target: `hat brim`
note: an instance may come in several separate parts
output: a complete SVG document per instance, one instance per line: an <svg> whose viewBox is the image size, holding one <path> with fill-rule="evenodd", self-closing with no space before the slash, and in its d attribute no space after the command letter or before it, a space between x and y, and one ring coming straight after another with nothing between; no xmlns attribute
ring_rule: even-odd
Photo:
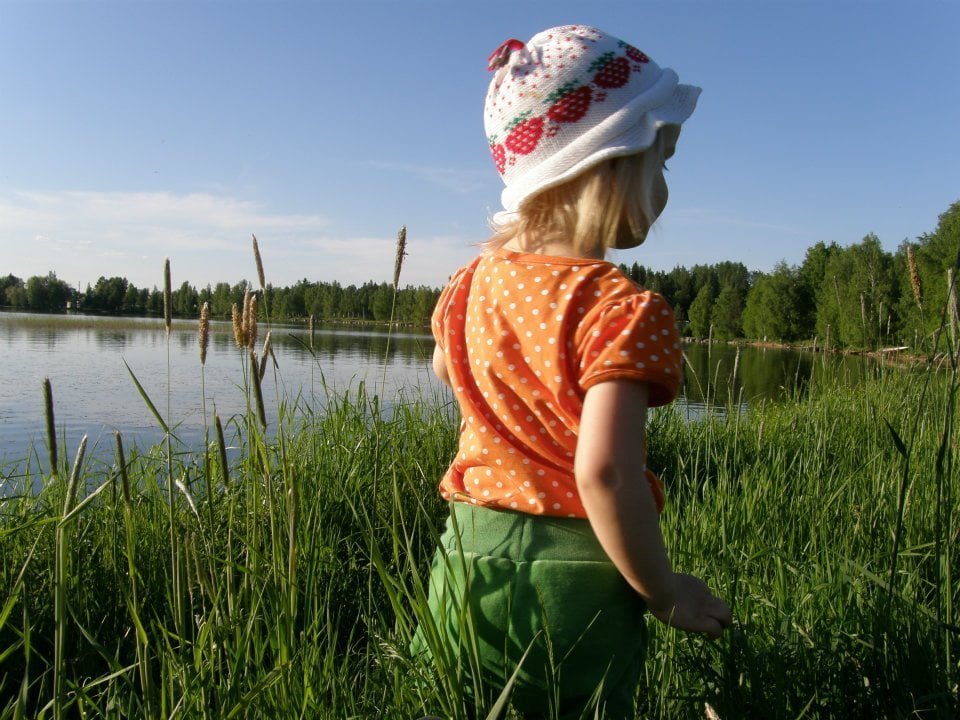
<svg viewBox="0 0 960 720"><path fill-rule="evenodd" d="M667 125L681 125L694 111L701 88L679 83L675 72L666 67L658 83L536 167L535 176L519 187L507 187L502 191L501 200L504 210L496 213L493 218L495 226L509 223L521 206L533 196L550 188L564 183L605 160L643 151L652 145L660 128Z"/></svg>

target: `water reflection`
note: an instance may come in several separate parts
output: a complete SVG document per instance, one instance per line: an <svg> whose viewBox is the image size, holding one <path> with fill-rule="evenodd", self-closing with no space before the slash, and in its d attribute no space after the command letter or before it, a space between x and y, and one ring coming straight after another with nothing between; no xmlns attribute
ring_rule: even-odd
<svg viewBox="0 0 960 720"><path fill-rule="evenodd" d="M84 433L90 436L91 452L111 453L111 431L121 428L127 440L144 445L160 441L163 436L156 420L137 391L127 369L128 364L150 398L186 447L202 446L205 420L208 424L215 408L225 423L247 409L243 383L249 360L245 350L235 347L231 323L213 322L206 364L201 371L196 323L175 323L168 342L161 320L131 321L108 318L57 318L0 313L0 336L5 344L4 362L0 364L0 464L21 461L30 453L31 442L42 452L45 437L41 383L48 376L53 386L58 434L73 448ZM390 399L400 388L437 386L427 371L433 341L429 334L403 331L388 337L387 332L345 328L320 328L311 336L303 327L274 326L270 340L278 363L276 373L268 372L263 387L269 419L274 420L281 401L299 397L315 407L323 404L327 389L338 394L363 384ZM261 347L267 328L261 326Z"/></svg>
<svg viewBox="0 0 960 720"><path fill-rule="evenodd" d="M206 366L201 371L196 322L175 322L169 340L160 319L133 320L33 316L0 313L0 336L5 345L4 362L0 364L0 463L19 462L29 454L31 442L43 449L44 427L41 382L47 376L53 384L58 434L74 447L82 434L89 434L92 448L101 447L109 455L113 429L121 429L127 439L145 446L163 439L157 422L134 386L127 364L186 447L200 445L215 408L225 423L247 409L243 380L250 361L245 351L235 346L230 322L212 322ZM322 405L328 388L336 394L355 389L360 382L389 400L402 388L419 387L428 397L442 391L429 369L434 340L428 333L339 326L320 327L312 334L302 326L273 326L271 341L278 364L276 372L268 372L263 389L269 418L274 420L279 403L297 398L315 408ZM822 371L826 358L808 353L727 346L690 345L686 347L685 387L679 402L694 416L802 394ZM853 382L873 366L861 358L844 359ZM259 345L263 343L267 328L261 326Z"/></svg>
<svg viewBox="0 0 960 720"><path fill-rule="evenodd" d="M838 377L838 369L848 382L857 383L877 367L873 361L857 356L833 356L793 350L722 345L691 344L684 348L685 364L684 401L697 411L711 410L721 412L728 408L746 408L764 401L776 401L801 397L808 391L809 385L828 373L831 378Z"/></svg>

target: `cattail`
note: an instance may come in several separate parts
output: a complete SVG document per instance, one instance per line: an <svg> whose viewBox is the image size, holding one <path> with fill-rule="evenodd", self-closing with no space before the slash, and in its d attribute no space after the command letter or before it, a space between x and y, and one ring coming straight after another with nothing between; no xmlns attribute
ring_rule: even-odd
<svg viewBox="0 0 960 720"><path fill-rule="evenodd" d="M398 233L397 239L394 274L393 279L394 290L398 289L400 275L404 258L407 254L405 250L406 246L406 228L404 225Z"/></svg>
<svg viewBox="0 0 960 720"><path fill-rule="evenodd" d="M49 457L51 473L56 475L58 466L58 452L56 438L55 426L54 405L52 391L52 386L49 378L44 378L42 383Z"/></svg>
<svg viewBox="0 0 960 720"><path fill-rule="evenodd" d="M201 366L205 365L205 361L209 342L209 304L205 301L201 309L199 322L198 339L200 350L200 354Z"/></svg>
<svg viewBox="0 0 960 720"><path fill-rule="evenodd" d="M259 369L259 378L262 383L264 377L267 365L268 357L272 354L271 339L271 332L268 330L263 346Z"/></svg>
<svg viewBox="0 0 960 720"><path fill-rule="evenodd" d="M310 346L311 352L314 348L315 326L315 318L314 314L310 314L308 324L310 339Z"/></svg>
<svg viewBox="0 0 960 720"><path fill-rule="evenodd" d="M239 347L246 347L246 341L244 333L243 321L241 312L236 303L234 303L231 310L232 316L233 331L236 345Z"/></svg>
<svg viewBox="0 0 960 720"><path fill-rule="evenodd" d="M218 451L219 455L224 487L229 483L229 472L224 434L221 421L219 415L214 413L214 422L217 440Z"/></svg>
<svg viewBox="0 0 960 720"><path fill-rule="evenodd" d="M259 376L259 365L255 350L249 350L250 361L251 381L254 392L255 403L258 416L262 427L266 428L267 423L266 418L265 408Z"/></svg>
<svg viewBox="0 0 960 720"><path fill-rule="evenodd" d="M257 296L251 293L245 314L244 321L244 332L246 339L248 348L254 349L256 344L258 334L257 331Z"/></svg>
<svg viewBox="0 0 960 720"><path fill-rule="evenodd" d="M910 276L911 285L913 290L914 296L919 307L922 309L922 289L918 267L913 247L912 245L907 245L907 259Z"/></svg>
<svg viewBox="0 0 960 720"><path fill-rule="evenodd" d="M164 319L166 332L169 335L171 329L172 317L172 297L171 282L170 263L169 258L165 258L164 267L164 289L163 293L164 311Z"/></svg>
<svg viewBox="0 0 960 720"><path fill-rule="evenodd" d="M260 287L261 289L265 291L265 274L256 236L255 233L252 237L252 241L253 249Z"/></svg>

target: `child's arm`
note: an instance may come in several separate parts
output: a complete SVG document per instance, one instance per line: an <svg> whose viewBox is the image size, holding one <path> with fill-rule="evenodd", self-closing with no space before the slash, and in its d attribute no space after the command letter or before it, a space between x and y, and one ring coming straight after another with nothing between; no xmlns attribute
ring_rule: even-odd
<svg viewBox="0 0 960 720"><path fill-rule="evenodd" d="M701 632L716 638L731 621L731 613L726 603L712 595L704 583L695 577L674 573L664 547L654 500L644 473L643 450L648 388L646 384L631 380L613 380L593 386L586 393L575 460L575 473L578 490L592 527L602 546L628 582L645 600L651 612L660 621L688 631Z"/></svg>
<svg viewBox="0 0 960 720"><path fill-rule="evenodd" d="M439 344L434 347L435 348L432 359L432 364L433 370L437 377L447 385L452 387L448 371L445 362L445 355Z"/></svg>

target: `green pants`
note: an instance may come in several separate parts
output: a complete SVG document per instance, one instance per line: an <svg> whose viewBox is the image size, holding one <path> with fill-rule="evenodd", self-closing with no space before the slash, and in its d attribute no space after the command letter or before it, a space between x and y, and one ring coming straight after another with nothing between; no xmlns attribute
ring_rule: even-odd
<svg viewBox="0 0 960 720"><path fill-rule="evenodd" d="M460 662L481 666L485 683L501 689L524 657L511 698L514 707L529 717L577 717L634 718L634 697L646 649L645 605L605 554L586 520L550 518L490 510L456 502L431 570L429 603L434 625L448 652L459 653ZM414 651L427 650L422 626L413 643Z"/></svg>

